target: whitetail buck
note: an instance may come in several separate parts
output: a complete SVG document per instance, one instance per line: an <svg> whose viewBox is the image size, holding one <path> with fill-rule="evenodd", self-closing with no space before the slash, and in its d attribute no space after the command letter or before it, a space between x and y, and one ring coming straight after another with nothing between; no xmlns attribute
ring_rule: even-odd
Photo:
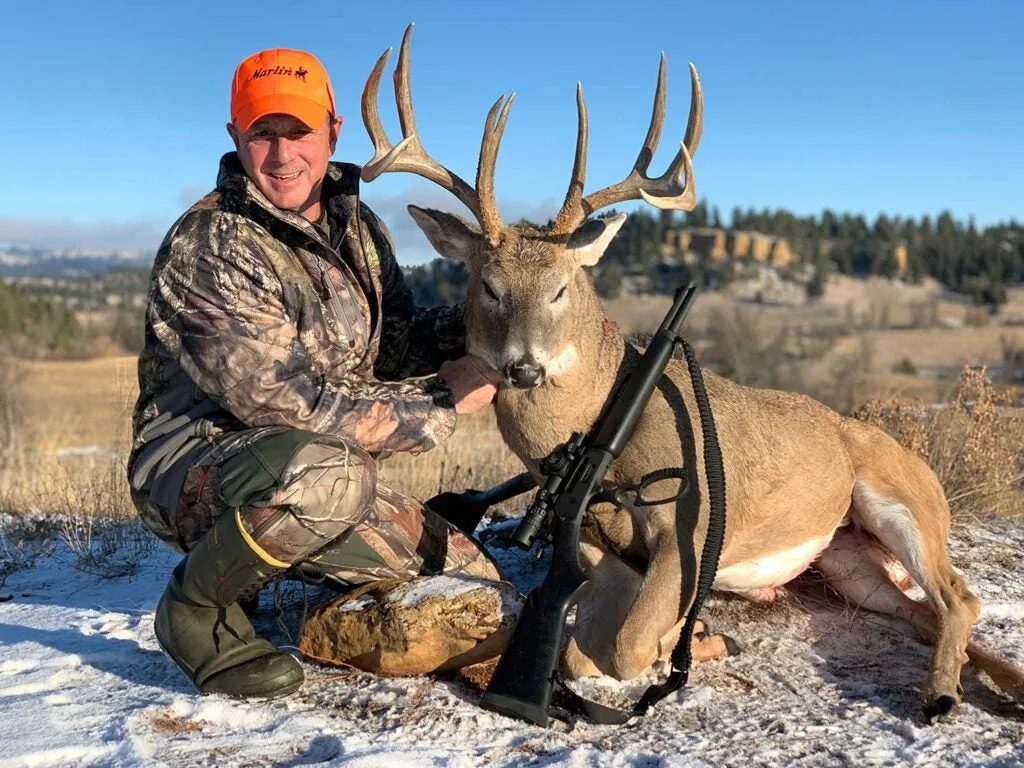
<svg viewBox="0 0 1024 768"><path fill-rule="evenodd" d="M716 421L727 483L727 531L714 587L760 600L774 598L776 588L813 566L839 594L857 606L906 619L935 650L922 695L927 719L950 712L961 698L960 669L969 658L1018 701L1024 702L1024 673L968 641L981 604L951 565L946 547L951 515L941 486L929 467L880 429L846 417L803 395L740 386L705 370L706 387ZM661 209L691 210L695 201L691 160L702 132L702 94L696 71L691 64L692 103L685 137L666 174L653 180L646 175L664 120L665 61L662 55L650 128L634 168L624 180L583 197L587 144L587 116L581 88L577 87L578 131L574 168L564 203L551 227L503 226L494 200L495 159L512 99L496 101L487 117L474 188L429 157L416 134L409 84L408 52L410 28L406 30L394 79L403 140L392 147L377 113L377 90L390 49L380 57L363 90L363 119L376 151L362 173L367 182L386 171L419 174L453 193L476 216L479 228L452 214L410 206L408 210L439 253L468 265L466 311L467 347L506 377L496 399L497 420L505 442L536 476L540 460L575 431L588 433L612 388L639 357L605 313L584 267L595 264L627 217L587 218L608 205L640 198ZM633 511L607 504L592 508L581 556L591 575L562 663L571 676L605 674L631 679L671 652L692 597L709 515L701 432L686 364L672 361L631 440L608 474L610 484L634 483L654 469L683 466L696 490L677 503ZM903 593L912 578L926 592L927 602L916 602Z"/></svg>

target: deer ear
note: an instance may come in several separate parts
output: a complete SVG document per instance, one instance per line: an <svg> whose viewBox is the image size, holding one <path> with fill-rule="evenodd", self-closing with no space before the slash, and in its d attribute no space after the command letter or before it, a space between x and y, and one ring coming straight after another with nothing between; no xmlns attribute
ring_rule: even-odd
<svg viewBox="0 0 1024 768"><path fill-rule="evenodd" d="M466 261L477 251L482 240L481 235L459 216L432 209L423 209L410 204L407 208L410 214L426 236L435 250L444 257L459 261Z"/></svg>
<svg viewBox="0 0 1024 768"><path fill-rule="evenodd" d="M626 214L618 214L607 218L588 220L572 234L566 247L566 252L577 264L585 266L592 266L597 263L627 218Z"/></svg>

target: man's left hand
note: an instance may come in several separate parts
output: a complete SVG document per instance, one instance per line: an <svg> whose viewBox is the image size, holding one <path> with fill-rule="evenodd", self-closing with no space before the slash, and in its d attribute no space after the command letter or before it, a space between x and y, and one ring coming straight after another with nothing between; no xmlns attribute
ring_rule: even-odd
<svg viewBox="0 0 1024 768"><path fill-rule="evenodd" d="M467 355L454 361L446 361L441 365L438 376L446 382L453 393L456 405L456 413L460 415L471 414L481 410L491 403L497 391L496 385L501 379L501 375L480 358L473 355Z"/></svg>

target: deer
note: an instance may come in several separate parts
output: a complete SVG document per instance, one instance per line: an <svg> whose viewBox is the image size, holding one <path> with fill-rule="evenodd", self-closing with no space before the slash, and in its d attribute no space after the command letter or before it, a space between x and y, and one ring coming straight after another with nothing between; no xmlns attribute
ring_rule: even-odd
<svg viewBox="0 0 1024 768"><path fill-rule="evenodd" d="M811 568L848 604L905 620L934 649L920 699L927 722L950 714L962 699L961 670L969 659L1016 701L1024 704L1024 672L970 640L982 604L950 562L948 543L952 517L941 484L928 465L881 429L845 416L804 394L742 386L702 368L726 474L727 527L713 588L757 601L774 599L780 587ZM625 221L625 213L596 217L599 210L637 199L659 209L691 211L696 203L693 163L703 129L703 95L696 67L690 62L691 104L684 139L665 173L652 179L647 172L661 135L665 115L666 57L661 55L650 125L636 161L624 180L584 195L589 122L581 83L576 88L578 125L574 164L564 202L549 226L502 223L495 200L494 177L497 153L515 94L497 99L486 116L474 187L429 157L417 134L409 77L410 25L405 31L394 76L395 96L403 139L392 145L377 112L379 83L391 49L382 54L364 84L361 115L375 153L361 171L366 183L389 171L418 175L448 190L476 219L475 224L453 213L408 205L410 214L439 255L465 263L468 273L465 303L466 349L484 360L503 377L493 405L503 441L540 482L540 461L575 432L587 434L610 394L639 357L605 311L585 268L596 264ZM588 510L579 557L589 576L561 661L562 671L571 678L605 675L630 681L670 657L693 597L709 513L701 431L688 366L674 358L666 370L629 443L608 470L611 485L635 483L655 469L682 466L693 491L653 508L601 502ZM915 582L926 594L924 602L910 598L905 591Z"/></svg>

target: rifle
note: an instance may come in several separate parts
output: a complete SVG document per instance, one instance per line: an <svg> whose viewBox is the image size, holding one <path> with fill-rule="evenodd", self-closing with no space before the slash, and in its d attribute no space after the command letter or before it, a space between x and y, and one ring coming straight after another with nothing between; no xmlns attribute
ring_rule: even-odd
<svg viewBox="0 0 1024 768"><path fill-rule="evenodd" d="M494 505L515 497L535 488L537 484L529 472L524 472L488 490L469 489L461 493L443 492L424 502L426 506L471 537L489 508Z"/></svg>
<svg viewBox="0 0 1024 768"><path fill-rule="evenodd" d="M529 549L544 530L555 546L552 563L543 583L529 593L510 641L480 702L486 709L544 726L548 724L548 710L568 612L587 579L579 563L580 530L587 507L600 491L608 467L627 444L680 339L679 330L691 306L697 289L692 283L675 292L673 304L636 367L592 429L593 439L577 433L543 460L540 471L547 477L512 538L517 545ZM617 711L588 702L588 712L598 711L606 722L625 722L614 718Z"/></svg>

